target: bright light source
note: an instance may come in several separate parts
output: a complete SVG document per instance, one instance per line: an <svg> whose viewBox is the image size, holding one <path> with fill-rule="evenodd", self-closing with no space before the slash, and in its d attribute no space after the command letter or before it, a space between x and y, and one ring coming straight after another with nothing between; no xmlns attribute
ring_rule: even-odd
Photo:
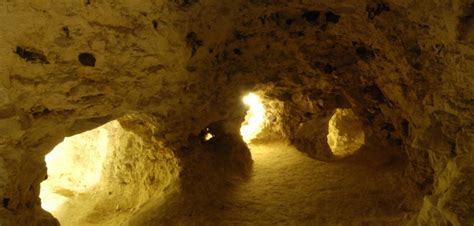
<svg viewBox="0 0 474 226"><path fill-rule="evenodd" d="M214 135L210 133L206 133L204 139L206 141L207 141L211 140L214 136Z"/></svg>
<svg viewBox="0 0 474 226"><path fill-rule="evenodd" d="M42 201L41 205L43 209L49 212L53 212L56 210L70 198L58 194L53 191L49 190L42 190L40 194L41 199Z"/></svg>
<svg viewBox="0 0 474 226"><path fill-rule="evenodd" d="M64 203L77 194L85 192L95 186L101 179L103 164L107 155L109 140L109 132L120 127L118 122L114 121L105 125L89 131L70 137L65 138L63 142L57 145L45 158L48 170L48 179L41 183L40 197L42 202L42 208L50 212L54 212Z"/></svg>
<svg viewBox="0 0 474 226"><path fill-rule="evenodd" d="M264 120L265 114L265 110L263 105L260 99L260 97L253 93L250 93L242 99L244 103L249 106L249 110L247 112L246 119L241 128L240 132L245 142L248 143L253 139L261 132Z"/></svg>

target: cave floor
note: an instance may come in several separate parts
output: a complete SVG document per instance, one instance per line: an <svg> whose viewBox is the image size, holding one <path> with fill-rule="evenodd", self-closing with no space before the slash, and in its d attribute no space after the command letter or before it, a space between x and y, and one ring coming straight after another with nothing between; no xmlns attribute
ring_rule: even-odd
<svg viewBox="0 0 474 226"><path fill-rule="evenodd" d="M252 173L248 180L241 183L235 187L227 194L225 199L215 197L214 201L179 206L175 206L173 214L159 218L153 217L164 210L159 207L138 217L143 220L127 222L132 225L293 225L405 225L412 217L414 212L408 210L403 203L404 196L400 189L403 166L396 161L380 163L367 156L329 163L315 160L298 151L292 146L281 140L248 145L252 153L253 163ZM102 209L96 207L86 222L82 221L81 225L120 225L128 217L118 212L106 214ZM82 215L77 212L81 205L87 204L88 200L93 204L94 196L89 199L84 199L80 202L74 202L60 219L63 225L77 225L78 219L73 220L75 215Z"/></svg>
<svg viewBox="0 0 474 226"><path fill-rule="evenodd" d="M403 197L399 188L401 172L399 164L381 167L376 164L362 161L352 162L348 161L342 162L329 163L313 160L283 141L272 142L249 145L254 163L251 179L234 190L232 202L222 206L220 223L225 225L232 224L248 224L257 225L280 224L313 225L404 225L410 216L401 204Z"/></svg>

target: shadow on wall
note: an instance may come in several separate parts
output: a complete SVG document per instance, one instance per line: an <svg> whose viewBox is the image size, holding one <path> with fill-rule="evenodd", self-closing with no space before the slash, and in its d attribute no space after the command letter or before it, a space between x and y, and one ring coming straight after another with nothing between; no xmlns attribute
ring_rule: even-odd
<svg viewBox="0 0 474 226"><path fill-rule="evenodd" d="M180 189L171 194L167 197L162 205L149 205L142 209L139 214L128 222L132 225L151 225L155 224L164 225L174 225L179 224L186 225L198 222L218 223L220 217L216 215L209 219L209 209L219 209L222 203L226 203L228 199L232 199L232 193L237 187L241 183L249 179L252 167L252 159L248 148L239 133L225 131L225 121L221 121L212 123L204 129L197 136L193 135L189 136L187 145L181 147L177 154L183 168L180 174Z"/></svg>

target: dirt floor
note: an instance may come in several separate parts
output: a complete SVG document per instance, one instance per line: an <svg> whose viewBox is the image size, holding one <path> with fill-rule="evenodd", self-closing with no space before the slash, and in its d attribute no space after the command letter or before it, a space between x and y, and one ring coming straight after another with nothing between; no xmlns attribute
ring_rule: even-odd
<svg viewBox="0 0 474 226"><path fill-rule="evenodd" d="M233 202L223 207L221 223L225 225L246 223L250 225L263 225L280 224L305 225L382 225L403 225L409 216L403 208L401 191L397 189L401 172L399 164L381 167L371 163L366 164L346 162L328 163L318 161L310 158L284 142L277 141L264 144L250 145L254 165L251 179L235 190Z"/></svg>

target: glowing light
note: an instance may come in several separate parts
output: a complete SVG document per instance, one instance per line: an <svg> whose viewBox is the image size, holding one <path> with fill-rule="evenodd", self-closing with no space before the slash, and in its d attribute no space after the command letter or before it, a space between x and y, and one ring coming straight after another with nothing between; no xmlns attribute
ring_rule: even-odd
<svg viewBox="0 0 474 226"><path fill-rule="evenodd" d="M44 190L46 191L41 191L41 192L40 196L42 200L42 204L41 205L43 209L49 212L53 212L58 209L61 205L65 203L68 199L67 197L57 194L52 191L48 190Z"/></svg>
<svg viewBox="0 0 474 226"><path fill-rule="evenodd" d="M249 110L247 112L246 119L241 128L240 131L244 141L248 144L253 139L261 132L262 128L265 118L265 110L263 105L260 99L260 97L253 93L250 93L242 99L244 103L249 106Z"/></svg>
<svg viewBox="0 0 474 226"><path fill-rule="evenodd" d="M115 129L120 126L118 122L114 121L90 131L70 137L65 138L63 142L57 145L45 158L48 170L48 179L41 183L40 197L42 202L42 208L53 213L72 197L79 193L82 193L94 187L100 181L102 173L102 169L107 153L109 141L109 131Z"/></svg>
<svg viewBox="0 0 474 226"><path fill-rule="evenodd" d="M205 138L204 136L205 141L208 141L214 137L214 135L210 133L206 133Z"/></svg>

